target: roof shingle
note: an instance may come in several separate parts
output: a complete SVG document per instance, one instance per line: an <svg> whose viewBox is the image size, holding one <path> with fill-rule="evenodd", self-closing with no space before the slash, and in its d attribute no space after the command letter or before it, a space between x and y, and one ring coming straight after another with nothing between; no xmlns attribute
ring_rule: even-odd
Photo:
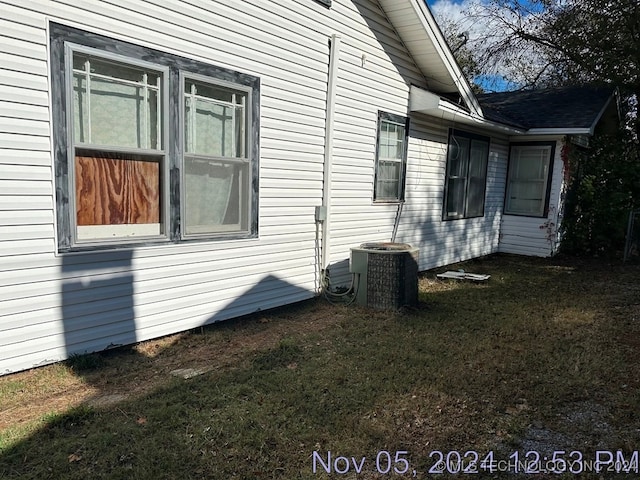
<svg viewBox="0 0 640 480"><path fill-rule="evenodd" d="M613 93L613 88L588 85L533 90L496 93L477 95L486 118L493 121L526 129L539 128L590 128L596 120Z"/></svg>

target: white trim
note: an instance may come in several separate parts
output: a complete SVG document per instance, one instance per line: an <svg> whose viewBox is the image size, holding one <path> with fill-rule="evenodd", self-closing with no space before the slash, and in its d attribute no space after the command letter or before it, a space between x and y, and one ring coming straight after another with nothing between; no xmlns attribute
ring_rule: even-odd
<svg viewBox="0 0 640 480"><path fill-rule="evenodd" d="M180 205L181 227L180 236L182 240L198 238L208 239L220 233L251 234L252 205L251 194L252 162L253 146L250 138L253 133L253 120L251 108L253 101L253 91L251 87L205 75L181 70L179 74L179 96L176 100L179 112L179 131L177 135L181 156L179 160L180 170ZM185 85L190 81L215 87L243 93L244 99L242 104L215 101L211 103L228 105L234 109L242 105L244 115L242 128L244 157L225 157L187 152L185 133L186 122L185 113L185 101L188 97L185 93ZM240 220L238 224L221 225L209 226L199 225L187 227L186 178L186 159L198 160L235 165L247 165L247 179L242 178L242 172L243 168L239 168L240 175L238 179L239 196L238 209ZM196 104L191 109L195 119ZM233 147L238 139L234 138ZM210 97L201 97L211 101ZM235 122L233 126L235 138ZM199 98L194 93L193 98ZM242 224L246 222L246 229Z"/></svg>
<svg viewBox="0 0 640 480"><path fill-rule="evenodd" d="M523 134L528 136L535 135L561 135L580 134L584 134L593 135L593 126L590 128L535 128L527 130Z"/></svg>
<svg viewBox="0 0 640 480"><path fill-rule="evenodd" d="M150 224L122 224L100 225L85 225L77 227L77 239L78 243L95 240L103 240L128 238L149 237L157 237L161 235L161 230L160 223L152 223Z"/></svg>
<svg viewBox="0 0 640 480"><path fill-rule="evenodd" d="M419 17L433 44L463 98L465 102L474 113L481 116L483 115L482 109L469 84L461 70L450 49L425 0L413 0L412 3L415 9L420 9L422 14Z"/></svg>

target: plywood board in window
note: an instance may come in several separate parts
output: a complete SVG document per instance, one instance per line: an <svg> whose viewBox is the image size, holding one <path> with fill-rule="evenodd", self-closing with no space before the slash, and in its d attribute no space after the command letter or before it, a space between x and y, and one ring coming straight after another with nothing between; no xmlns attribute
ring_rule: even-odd
<svg viewBox="0 0 640 480"><path fill-rule="evenodd" d="M96 156L76 156L75 160L77 224L81 226L86 225L141 224L160 223L160 162L127 158L121 155L117 158L112 155Z"/></svg>

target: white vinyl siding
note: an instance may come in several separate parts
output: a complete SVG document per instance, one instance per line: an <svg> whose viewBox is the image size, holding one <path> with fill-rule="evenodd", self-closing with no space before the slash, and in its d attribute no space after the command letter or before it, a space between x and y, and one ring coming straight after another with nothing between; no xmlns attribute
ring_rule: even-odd
<svg viewBox="0 0 640 480"><path fill-rule="evenodd" d="M321 202L328 37L335 31L330 9L310 0L269 2L222 0L209 4L194 5L174 0L70 3L61 1L29 4L12 0L0 2L4 20L13 28L0 30L0 145L0 181L8 182L0 195L0 374L62 359L68 355L151 338L248 313L312 297L316 292L314 207ZM113 38L260 77L261 83L260 120L260 238L147 247L91 253L56 254L54 196L50 128L50 99L47 18Z"/></svg>
<svg viewBox="0 0 640 480"><path fill-rule="evenodd" d="M406 202L400 218L396 241L408 243L420 249L419 268L423 270L497 252L504 194L508 147L507 138L492 136L488 157L486 190L483 217L461 219L451 222L442 219L442 211L447 163L447 145L449 124L427 116L416 115L412 118L407 170ZM487 133L480 131L474 132L478 134Z"/></svg>
<svg viewBox="0 0 640 480"><path fill-rule="evenodd" d="M319 287L315 209L322 202L329 39L333 33L342 36L335 110L331 218L330 267L347 283L349 250L363 242L391 240L399 204L374 204L375 158L378 110L406 117L409 85L428 85L377 3L369 1L333 0L330 9L313 0L183 2L176 0L70 2L66 0L26 3L18 0L0 0L3 17L0 32L0 237L0 374L60 360L70 355L136 342L313 297ZM48 19L113 39L260 78L259 238L184 242L87 252L61 253L57 251L54 154L51 135L55 98L51 94ZM447 130L453 126L434 117L411 116L404 204L395 239L420 247L420 269L491 253L497 250L506 168L506 139L492 137L489 156L484 217L447 222L441 221L446 162Z"/></svg>

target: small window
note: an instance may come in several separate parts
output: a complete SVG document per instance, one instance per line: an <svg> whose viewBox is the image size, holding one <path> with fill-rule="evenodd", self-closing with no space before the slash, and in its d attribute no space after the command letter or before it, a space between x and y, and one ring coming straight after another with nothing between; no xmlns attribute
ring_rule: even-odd
<svg viewBox="0 0 640 480"><path fill-rule="evenodd" d="M396 202L404 199L404 182L406 166L408 128L408 118L379 111L378 120L378 136L376 152L375 173L374 200L381 202Z"/></svg>
<svg viewBox="0 0 640 480"><path fill-rule="evenodd" d="M505 204L505 213L508 214L539 217L544 217L547 213L549 197L550 182L554 151L554 144L516 144L511 146Z"/></svg>
<svg viewBox="0 0 640 480"><path fill-rule="evenodd" d="M490 138L475 135L468 133L454 130L450 132L447 159L447 166L444 196L444 207L443 220L453 219L480 217L484 215L484 210L486 179Z"/></svg>

